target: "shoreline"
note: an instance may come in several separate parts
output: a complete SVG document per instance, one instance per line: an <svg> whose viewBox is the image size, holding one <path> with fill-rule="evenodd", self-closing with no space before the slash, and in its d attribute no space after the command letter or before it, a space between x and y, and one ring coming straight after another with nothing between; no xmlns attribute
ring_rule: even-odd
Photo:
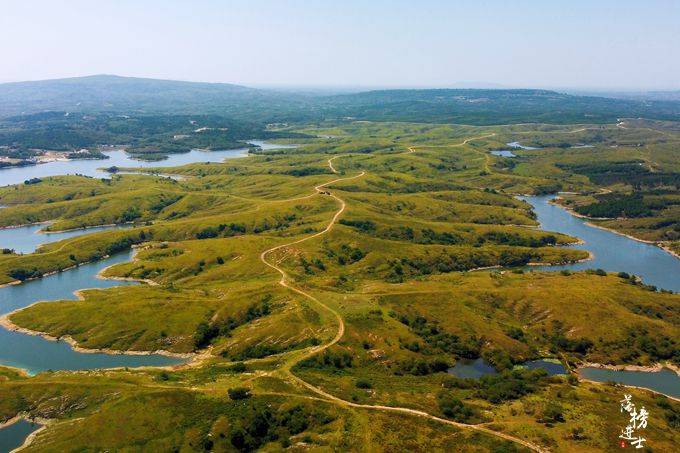
<svg viewBox="0 0 680 453"><path fill-rule="evenodd" d="M5 422L0 423L0 429L8 427L22 420L25 420L30 423L34 423L40 425L37 429L28 434L21 445L9 452L10 453L18 452L29 446L35 439L39 433L47 429L47 426L53 423L52 420L40 417L31 417L24 413L20 413Z"/></svg>
<svg viewBox="0 0 680 453"><path fill-rule="evenodd" d="M666 368L676 373L680 378L680 366L676 366L669 362L663 363L658 362L652 365L614 365L591 362L584 362L578 365L577 369L586 368L594 368L611 370L616 371L635 371L653 373L659 372Z"/></svg>
<svg viewBox="0 0 680 453"><path fill-rule="evenodd" d="M615 230L615 229L593 223L593 221L602 220L616 220L612 218L594 218L582 215L576 212L571 208L554 201L562 198L557 195L554 199L547 202L562 209L563 209L573 216L584 220L585 225L603 230L639 242L655 246L661 249L675 258L680 259L680 255L672 250L666 245L663 244L664 241L655 241L642 239L620 231Z"/></svg>
<svg viewBox="0 0 680 453"><path fill-rule="evenodd" d="M650 373L660 372L664 369L668 369L680 376L680 367L674 365L669 362L663 363L657 363L653 365L646 366L632 365L612 365L589 362L583 362L576 367L575 372L578 380L598 385L608 385L607 382L593 380L586 378L581 375L580 370L586 368L594 368L611 370L616 371L634 371ZM656 395L661 395L676 402L680 402L680 398L646 387L639 386L615 382L615 385L630 388L646 391Z"/></svg>
<svg viewBox="0 0 680 453"><path fill-rule="evenodd" d="M17 309L0 316L0 327L12 332L16 332L28 335L37 336L49 341L59 342L64 341L76 352L83 353L118 355L161 355L174 358L183 359L189 359L187 362L175 365L159 366L148 365L150 366L133 367L140 369L146 368L163 369L175 369L179 367L188 366L193 367L202 362L210 356L206 353L177 353L161 349L153 351L123 350L118 350L107 348L86 348L79 346L78 342L69 335L57 337L46 332L37 331L19 326L13 323L9 318L14 314L39 303L52 302L50 301L36 301L29 305ZM108 277L101 275L105 271L118 263L105 267L96 274L96 278L127 281L134 281L147 283L147 279L137 279L130 277ZM101 288L83 288L72 292L78 300L83 300L82 290L83 291ZM28 370L18 367L10 367L10 368L19 370L29 376ZM132 246L133 252L131 259L133 262L135 257L138 247ZM126 367L112 367L104 369L121 369ZM73 372L90 370L64 370ZM155 281L151 285L158 285Z"/></svg>

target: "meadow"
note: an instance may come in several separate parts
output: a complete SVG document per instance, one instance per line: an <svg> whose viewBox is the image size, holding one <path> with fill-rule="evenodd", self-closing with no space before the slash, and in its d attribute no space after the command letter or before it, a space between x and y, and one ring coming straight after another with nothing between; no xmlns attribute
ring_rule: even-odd
<svg viewBox="0 0 680 453"><path fill-rule="evenodd" d="M652 290L627 276L595 272L532 272L531 264L563 264L589 258L586 252L568 247L579 239L539 229L530 206L514 196L529 193L575 192L563 201L574 207L603 203L624 208L611 202L641 191L641 216L602 221L609 227L678 248L676 213L677 132L665 124L461 126L436 124L345 121L299 125L289 131L301 148L257 151L247 158L162 169L182 179L121 173L104 180L77 176L51 177L29 184L0 188L0 227L46 221L53 231L114 223L131 223L129 229L98 232L45 245L32 254L0 254L0 283L9 283L59 271L135 246L135 260L106 269L104 276L146 281L143 285L82 291L79 300L38 303L10 315L9 321L21 327L75 340L83 348L188 353L195 358L189 365L166 369L45 372L30 378L0 367L0 422L21 413L50 421L27 450L61 451L65 448L182 451L316 450L603 451L615 446L623 423L618 404L624 391L656 415L646 434L655 451L670 451L678 442L679 402L647 391L581 381L573 374L552 377L520 366L529 359L555 357L571 370L586 362L648 366L658 363L680 364L680 295ZM477 381L456 378L445 371L458 361L482 357L499 373ZM514 141L540 149L513 149L516 159L490 154ZM641 219L672 222L664 226L637 227Z"/></svg>

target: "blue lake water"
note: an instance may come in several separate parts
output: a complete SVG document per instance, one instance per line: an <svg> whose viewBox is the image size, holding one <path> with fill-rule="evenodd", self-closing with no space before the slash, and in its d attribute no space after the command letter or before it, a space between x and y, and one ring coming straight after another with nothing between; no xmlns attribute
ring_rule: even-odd
<svg viewBox="0 0 680 453"><path fill-rule="evenodd" d="M490 153L497 156L504 157L513 158L518 156L511 151L509 150L491 150Z"/></svg>
<svg viewBox="0 0 680 453"><path fill-rule="evenodd" d="M672 370L665 368L658 372L631 371L625 370L612 370L597 368L587 367L579 369L579 374L584 378L599 382L615 382L621 384L647 388L673 397L680 398L680 377Z"/></svg>
<svg viewBox="0 0 680 453"><path fill-rule="evenodd" d="M32 253L41 245L83 235L111 229L128 228L131 225L104 226L73 230L56 233L43 233L40 230L48 225L44 224L37 224L20 227L0 229L0 249L7 248L13 249L18 253Z"/></svg>
<svg viewBox="0 0 680 453"><path fill-rule="evenodd" d="M579 263L557 266L537 266L532 269L553 271L568 269L574 271L599 268L609 272L617 272L621 271L641 277L644 283L654 285L659 288L671 290L676 292L680 291L680 260L655 245L640 242L606 230L586 225L586 220L572 215L564 209L548 202L553 199L555 195L523 196L519 198L531 204L536 213L541 229L563 233L581 239L585 243L569 246L578 249L588 250L594 255L593 259Z"/></svg>
<svg viewBox="0 0 680 453"><path fill-rule="evenodd" d="M225 158L246 157L249 149L239 149L214 151L196 150L180 154L170 154L166 160L152 162L134 159L127 153L121 150L106 151L102 154L108 155L108 159L98 160L73 160L52 162L35 165L0 169L0 186L23 183L26 179L39 178L50 176L79 174L99 178L109 178L110 174L100 169L114 166L119 167L136 167L140 168L159 167L171 167L200 162L222 162Z"/></svg>
<svg viewBox="0 0 680 453"><path fill-rule="evenodd" d="M36 336L10 331L0 328L0 364L25 369L31 374L47 370L75 370L119 367L164 366L184 363L184 359L157 354L144 355L90 353L76 352L66 342L52 341ZM133 282L100 279L96 277L97 273L106 267L116 263L129 261L132 253L123 253L95 263L87 264L66 271L16 285L0 288L0 316L38 301L64 299L75 299L73 292L78 289L91 288L104 288L116 286L137 284Z"/></svg>
<svg viewBox="0 0 680 453"><path fill-rule="evenodd" d="M50 341L38 336L29 335L0 328L0 364L25 369L30 375L47 370L75 370L119 367L164 366L185 363L185 359L156 354L145 355L88 353L78 352L62 341ZM113 264L131 260L131 252L114 256L102 261L85 265L38 279L0 288L0 316L39 301L75 299L74 291L87 288L103 288L136 284L132 282L100 279L96 276L101 270ZM133 159L122 150L105 152L111 158L104 160L78 160L48 163L0 170L0 185L20 183L30 178L69 174L81 174L94 177L109 177L108 173L101 171L99 167L169 167L198 162L220 162L228 158L247 156L247 148L234 150L218 151L195 150L182 154L172 154L165 160L157 162L146 162ZM30 253L41 243L55 241L110 228L104 227L44 235L37 232L44 225L32 225L24 227L0 230L0 248L12 248L19 252ZM266 149L293 148L298 145L277 145L253 139L250 143Z"/></svg>
<svg viewBox="0 0 680 453"><path fill-rule="evenodd" d="M29 435L39 429L42 425L23 419L21 419L10 425L0 428L0 453L4 453L9 452L21 446Z"/></svg>

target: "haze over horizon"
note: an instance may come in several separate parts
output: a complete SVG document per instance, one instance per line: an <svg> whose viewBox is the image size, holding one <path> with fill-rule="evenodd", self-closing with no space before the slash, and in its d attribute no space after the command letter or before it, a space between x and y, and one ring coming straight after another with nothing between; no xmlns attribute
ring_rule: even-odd
<svg viewBox="0 0 680 453"><path fill-rule="evenodd" d="M582 0L544 4L528 1L451 2L427 0L418 3L377 1L367 4L354 0L341 3L260 0L223 2L208 0L192 5L176 1L104 1L93 4L80 0L61 5L41 0L3 5L0 20L0 36L5 44L0 82L35 80L102 74L194 81L231 83L257 87L354 87L358 88L415 87L565 88L587 90L680 90L680 59L673 57L680 38L680 3L669 0L641 2L603 0L594 5Z"/></svg>

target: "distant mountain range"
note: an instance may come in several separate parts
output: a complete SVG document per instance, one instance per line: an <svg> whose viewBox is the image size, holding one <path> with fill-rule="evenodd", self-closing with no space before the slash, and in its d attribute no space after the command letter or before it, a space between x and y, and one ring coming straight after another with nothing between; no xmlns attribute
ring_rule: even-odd
<svg viewBox="0 0 680 453"><path fill-rule="evenodd" d="M314 121L347 117L366 120L463 123L472 124L496 124L526 122L577 123L613 122L620 117L640 117L669 120L680 120L680 97L660 96L652 99L570 95L548 90L516 89L421 89L377 90L331 96L320 93L268 90L221 83L205 83L124 77L109 75L98 75L85 77L28 82L0 83L0 117L45 111L158 113L171 114L218 114L235 118L264 122L287 121Z"/></svg>

